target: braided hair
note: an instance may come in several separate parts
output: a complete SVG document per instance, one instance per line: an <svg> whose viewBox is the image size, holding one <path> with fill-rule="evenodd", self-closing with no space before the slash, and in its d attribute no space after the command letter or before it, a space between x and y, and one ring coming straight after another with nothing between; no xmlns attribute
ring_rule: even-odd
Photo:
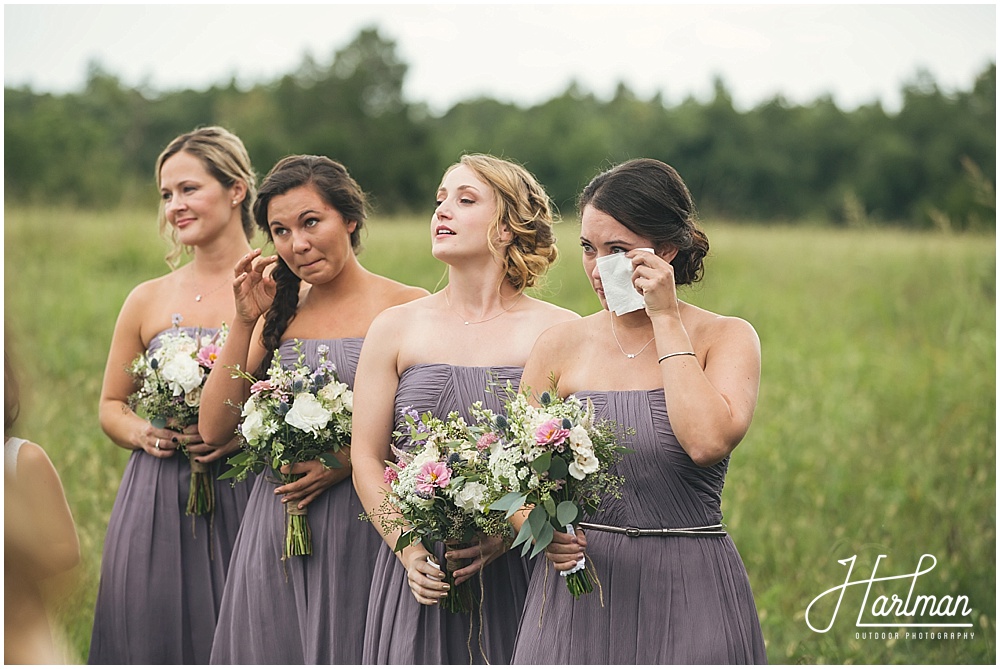
<svg viewBox="0 0 1000 669"><path fill-rule="evenodd" d="M294 155L283 158L270 171L259 188L253 211L257 226L273 241L268 220L268 207L271 199L301 186L311 185L328 205L336 209L346 221L353 221L357 224L349 237L355 254L361 249L360 234L367 214L366 199L362 190L343 165L324 156ZM282 336L297 312L299 289L302 281L289 267L285 261L279 257L272 275L276 285L276 293L272 304L266 315L261 338L266 354L254 375L262 379L266 374Z"/></svg>

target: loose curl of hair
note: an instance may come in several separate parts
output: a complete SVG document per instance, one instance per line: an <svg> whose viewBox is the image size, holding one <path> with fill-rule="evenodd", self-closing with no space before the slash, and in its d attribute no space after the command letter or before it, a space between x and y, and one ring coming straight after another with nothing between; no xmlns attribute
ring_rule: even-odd
<svg viewBox="0 0 1000 669"><path fill-rule="evenodd" d="M252 211L257 225L274 242L268 220L268 207L273 198L301 186L312 186L325 203L338 211L347 223L354 222L356 227L350 234L350 243L356 255L361 249L361 233L367 214L367 202L364 192L342 164L323 156L305 155L293 155L281 159L269 172L259 189ZM256 378L264 378L283 334L297 311L301 280L279 256L272 275L276 285L275 298L266 315L262 333L262 343L266 354L255 374Z"/></svg>
<svg viewBox="0 0 1000 669"><path fill-rule="evenodd" d="M20 404L19 400L20 396L18 380L9 358L7 350L4 350L4 430L6 435L7 431L11 429L16 421L20 412Z"/></svg>
<svg viewBox="0 0 1000 669"><path fill-rule="evenodd" d="M688 285L701 280L704 271L703 260L709 251L709 240L698 224L693 198L683 180L673 167L655 159L634 159L616 166L594 177L581 194L577 203L580 214L588 204L613 218L636 234L649 239L657 246L668 245L678 249L672 262L676 285Z"/></svg>
<svg viewBox="0 0 1000 669"><path fill-rule="evenodd" d="M490 227L488 242L492 253L502 264L505 277L519 293L535 285L559 256L553 231L553 215L549 197L533 175L520 165L493 156L482 154L465 154L446 173L461 165L468 167L483 181L491 187L496 197L496 213ZM511 233L511 240L500 248L495 245L505 228Z"/></svg>
<svg viewBox="0 0 1000 669"><path fill-rule="evenodd" d="M256 187L256 177L247 151L242 141L234 134L220 126L209 126L178 136L163 150L156 161L155 176L158 185L164 163L179 152L184 151L199 159L209 173L226 189L238 182L245 183L247 193L240 205L242 226L248 241L252 238L254 227L252 209ZM161 198L158 220L160 233L170 241L172 247L164 259L172 269L176 267L185 247L178 242L176 231L168 223L164 204Z"/></svg>

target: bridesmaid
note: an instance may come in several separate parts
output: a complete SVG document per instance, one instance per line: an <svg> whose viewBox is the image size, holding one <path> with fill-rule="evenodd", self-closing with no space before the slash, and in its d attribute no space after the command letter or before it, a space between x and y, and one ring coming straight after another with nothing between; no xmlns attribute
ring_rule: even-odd
<svg viewBox="0 0 1000 669"><path fill-rule="evenodd" d="M4 366L4 593L5 605L4 628L4 664L71 664L74 658L65 651L64 634L50 622L50 607L54 597L62 594L66 584L54 583L50 580L75 568L80 563L80 546L72 514L57 470L41 445L11 435L20 411L20 385L9 357L10 346L5 335Z"/></svg>
<svg viewBox="0 0 1000 669"><path fill-rule="evenodd" d="M524 387L547 388L553 373L561 394L592 398L597 414L637 430L617 471L625 478L621 499L608 499L599 514L573 536L558 532L544 555L559 570L569 569L584 555L597 571L603 598L596 591L575 601L558 575L540 560L533 572L514 657L518 664L707 664L766 663L765 647L747 574L736 547L722 524L721 495L730 455L749 428L757 400L760 371L760 344L753 327L744 320L715 314L677 299L675 287L699 280L709 241L695 223L694 205L687 187L673 168L656 160L640 159L624 163L594 178L580 196L583 267L605 310L553 328L540 337L523 372ZM609 308L597 261L611 254L624 254L629 260L632 286L644 296L645 307L617 317Z"/></svg>
<svg viewBox="0 0 1000 669"><path fill-rule="evenodd" d="M100 401L100 419L103 430L118 446L132 451L112 511L105 541L89 661L98 664L192 664L207 663L231 550L250 491L249 483L236 486L215 482L215 512L207 516L185 516L191 473L190 459L177 449L184 445L197 462L208 463L213 474L218 474L220 460L237 446L233 439L211 447L204 443L195 424L180 432L155 427L129 409L127 399L137 389L125 368L142 352L156 348L158 335L171 328L174 313L190 332L211 333L235 317L233 298L224 288L229 284L233 264L249 251L253 225L251 209L256 181L247 152L239 138L221 127L207 127L179 136L160 154L155 167L161 195L160 228L169 231L175 246L166 259L175 268L184 247L192 250L193 260L166 275L140 284L128 295L115 325Z"/></svg>
<svg viewBox="0 0 1000 669"><path fill-rule="evenodd" d="M239 408L249 395L249 386L242 378L233 378L228 367L238 364L263 380L276 348L289 365L296 360L295 345L300 344L307 364L316 367L321 347L325 347L341 381L352 386L358 355L371 322L381 310L427 295L427 291L398 283L367 271L356 258L366 214L365 195L343 166L323 156L290 156L277 163L262 183L254 211L257 224L274 243L277 256L261 257L258 249L238 260L233 288L238 313L217 363L206 384L199 427L207 443L224 443L238 426ZM211 656L212 664L360 664L373 557L380 543L378 534L357 519L363 510L349 479L351 472L350 448L335 454L343 466L327 470L319 460L296 464L290 471L304 475L293 483L281 486L273 471L257 477L233 554ZM312 555L281 559L285 530L285 504L307 509L313 545Z"/></svg>
<svg viewBox="0 0 1000 669"><path fill-rule="evenodd" d="M536 284L557 256L548 197L532 175L518 165L486 155L467 155L445 172L430 225L433 256L448 265L448 285L439 293L387 311L373 322L359 362L355 399L353 442L355 487L367 512L377 512L384 498L383 474L394 429L402 429L402 410L431 411L442 417L454 409L469 419L469 405L478 400L496 411L502 408L499 397L486 391L490 382L517 384L521 369L538 334L554 324L579 317L574 313L525 295L524 290ZM452 552L454 557L472 560L468 566L455 572L458 582L477 576L481 569L485 589L480 630L478 612L463 615L450 613L436 605L445 593L444 573L427 562L428 552L418 543L395 554L398 531L385 534L375 562L363 659L365 664L416 664L509 663L528 580L527 563L516 554L506 552L502 537L484 538L479 545Z"/></svg>

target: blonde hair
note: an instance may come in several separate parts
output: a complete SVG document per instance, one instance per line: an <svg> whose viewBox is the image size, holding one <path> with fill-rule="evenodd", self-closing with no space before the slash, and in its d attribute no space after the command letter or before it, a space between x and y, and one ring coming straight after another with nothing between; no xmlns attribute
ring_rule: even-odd
<svg viewBox="0 0 1000 669"><path fill-rule="evenodd" d="M559 256L553 231L553 215L549 197L534 176L520 165L487 154L466 154L454 165L447 170L446 174L461 165L468 167L483 181L491 187L496 197L496 212L488 241L492 253L502 263L506 279L520 292L535 285ZM494 239L500 239L505 227L511 234L511 240L499 249Z"/></svg>
<svg viewBox="0 0 1000 669"><path fill-rule="evenodd" d="M254 230L252 207L256 192L256 177L247 151L242 141L234 134L219 126L209 126L178 136L165 148L156 161L155 176L158 186L163 164L179 152L184 151L201 160L208 172L226 189L241 181L246 187L247 193L240 205L242 226L248 241L252 238ZM173 245L164 259L171 268L175 269L185 248L178 241L176 232L167 221L164 203L161 198L158 219L160 233Z"/></svg>

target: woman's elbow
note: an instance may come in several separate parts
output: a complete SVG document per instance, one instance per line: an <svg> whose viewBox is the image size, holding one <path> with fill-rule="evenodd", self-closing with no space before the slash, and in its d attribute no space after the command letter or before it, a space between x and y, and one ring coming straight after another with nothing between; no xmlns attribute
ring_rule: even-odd
<svg viewBox="0 0 1000 669"><path fill-rule="evenodd" d="M706 439L698 440L685 447L685 449L691 459L697 467L705 468L710 467L722 461L730 455L738 443L738 441L734 442L720 438L715 439Z"/></svg>

